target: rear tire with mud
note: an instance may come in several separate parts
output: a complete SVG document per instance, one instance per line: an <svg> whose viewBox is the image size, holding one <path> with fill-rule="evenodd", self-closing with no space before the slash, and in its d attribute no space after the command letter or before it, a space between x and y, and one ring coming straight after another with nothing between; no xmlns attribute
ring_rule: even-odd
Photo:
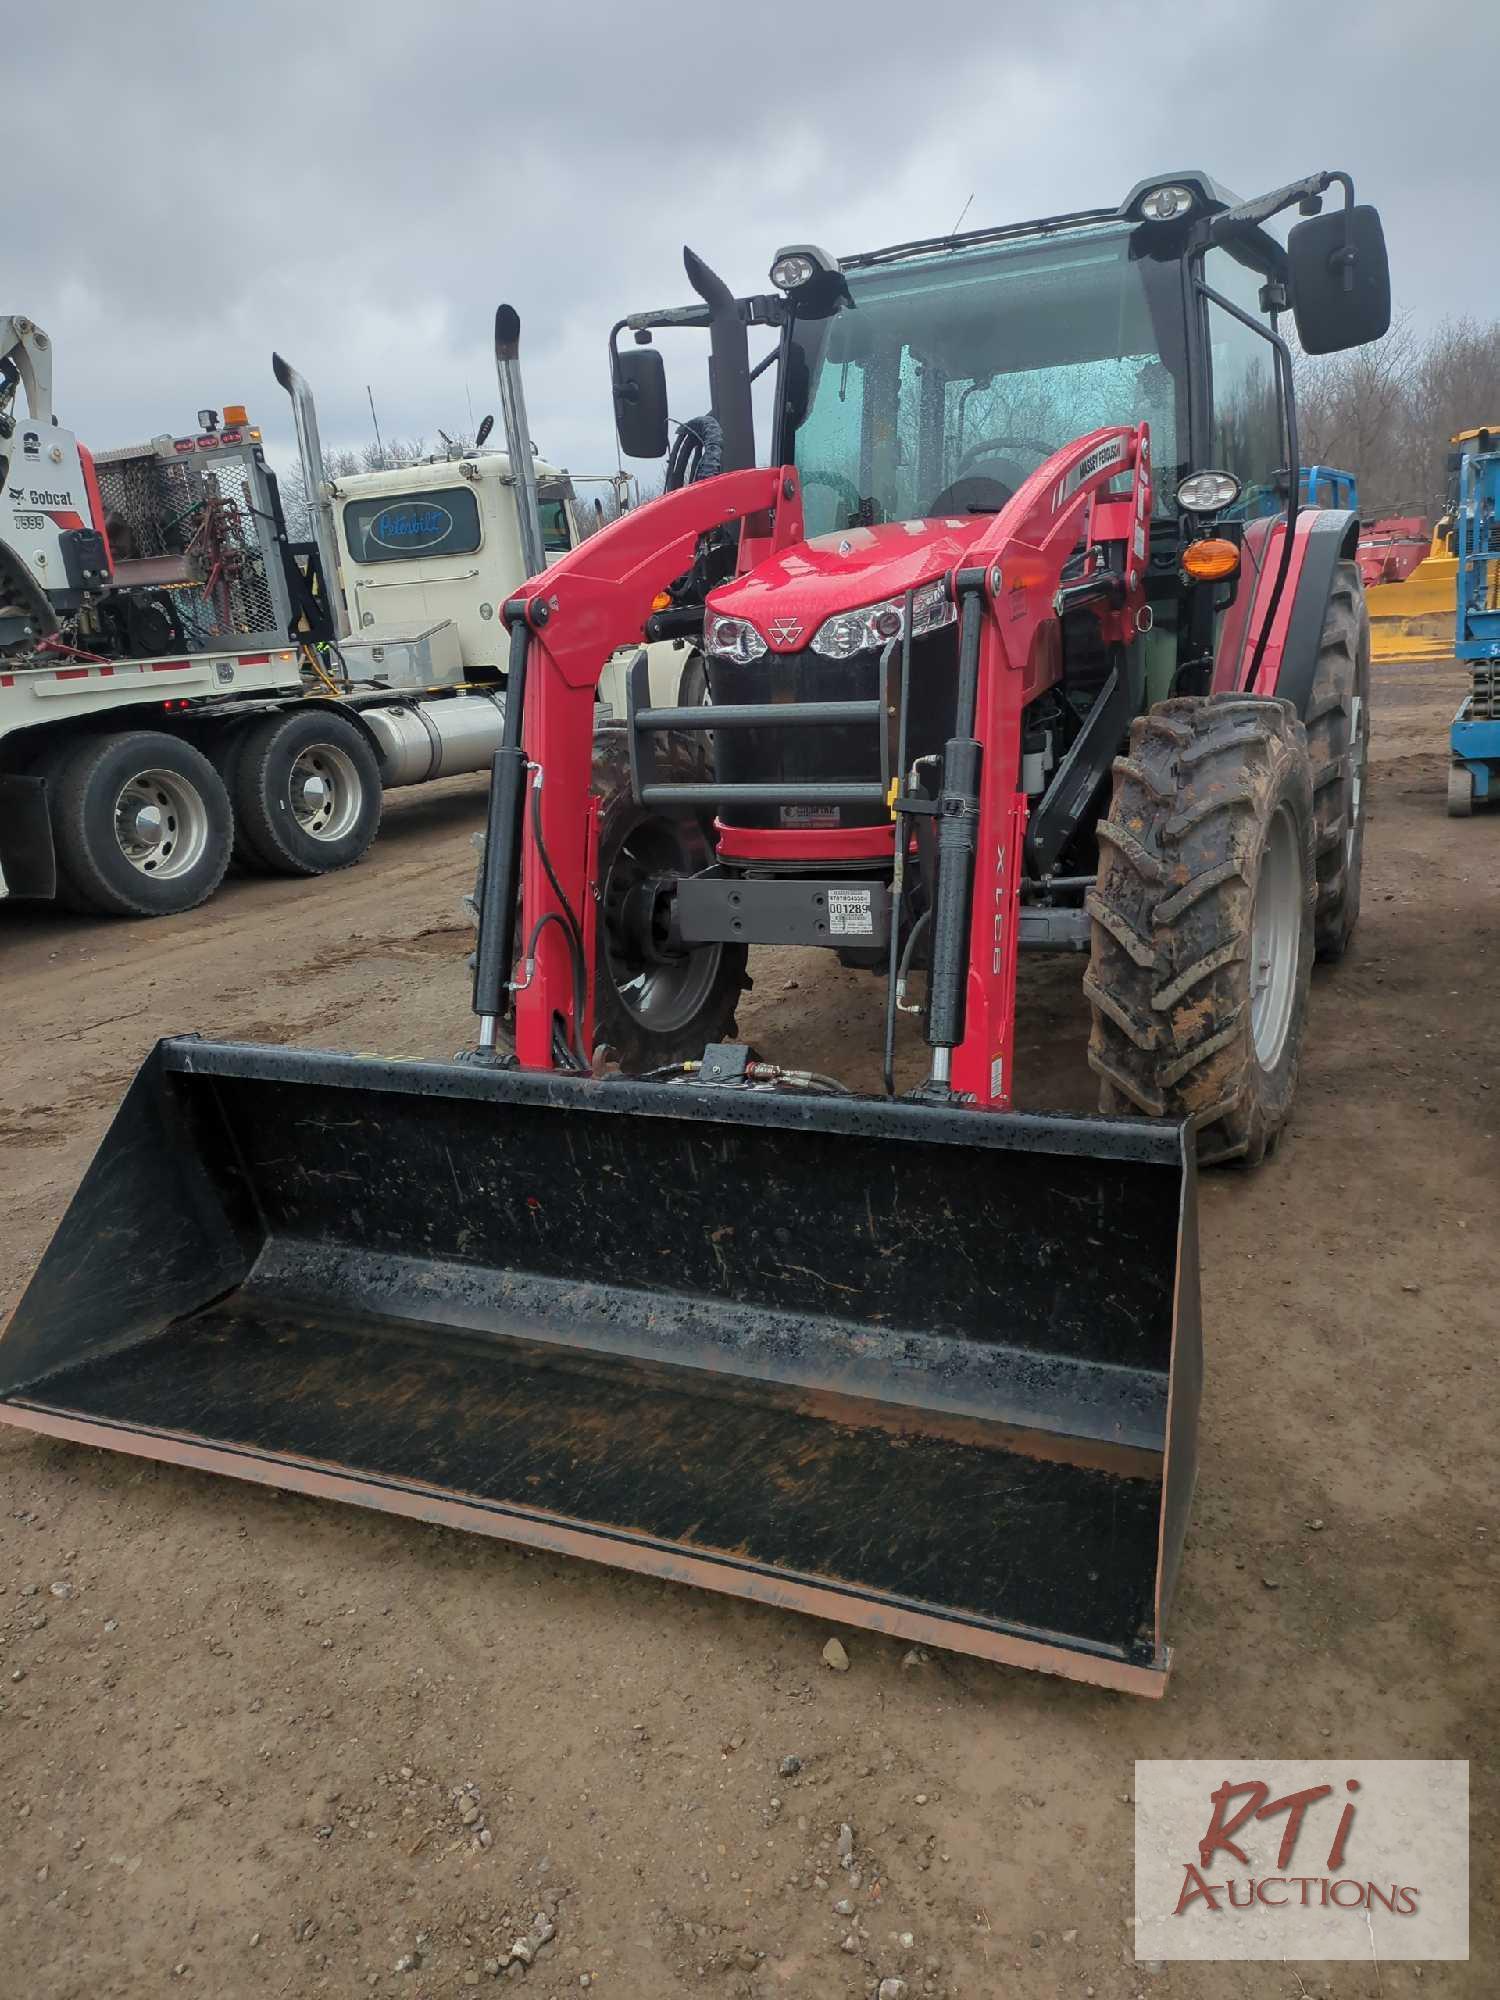
<svg viewBox="0 0 1500 2000"><path fill-rule="evenodd" d="M1347 560L1338 566L1325 620L1305 718L1313 774L1317 881L1315 920L1316 957L1325 962L1343 957L1359 917L1368 771L1370 666L1370 624L1357 565Z"/></svg>
<svg viewBox="0 0 1500 2000"><path fill-rule="evenodd" d="M1088 1060L1100 1078L1102 1111L1192 1119L1201 1163L1235 1160L1253 1166L1275 1145L1290 1113L1301 1057L1314 946L1315 866L1312 770L1305 732L1290 703L1235 694L1164 701L1133 724L1128 754L1116 761L1112 808L1099 829L1100 872L1087 904L1092 920L1091 962L1084 986L1094 1015Z"/></svg>

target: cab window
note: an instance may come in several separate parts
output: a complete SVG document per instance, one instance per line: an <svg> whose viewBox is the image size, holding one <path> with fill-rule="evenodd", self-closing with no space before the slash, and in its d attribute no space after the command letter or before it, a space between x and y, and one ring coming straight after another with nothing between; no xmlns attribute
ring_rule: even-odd
<svg viewBox="0 0 1500 2000"><path fill-rule="evenodd" d="M538 503L544 552L549 556L565 553L573 546L566 502L563 498L541 498Z"/></svg>
<svg viewBox="0 0 1500 2000"><path fill-rule="evenodd" d="M351 558L357 565L467 554L477 551L482 543L479 511L474 492L465 486L349 500L344 504L343 523Z"/></svg>
<svg viewBox="0 0 1500 2000"><path fill-rule="evenodd" d="M1248 326L1208 298L1203 299L1211 361L1212 433L1211 465L1234 473L1242 482L1242 496L1233 512L1246 518L1280 510L1285 503L1284 470L1287 462L1275 350L1270 337L1271 323L1258 304L1265 274L1218 247L1207 252L1203 267L1204 282L1264 326L1264 333Z"/></svg>

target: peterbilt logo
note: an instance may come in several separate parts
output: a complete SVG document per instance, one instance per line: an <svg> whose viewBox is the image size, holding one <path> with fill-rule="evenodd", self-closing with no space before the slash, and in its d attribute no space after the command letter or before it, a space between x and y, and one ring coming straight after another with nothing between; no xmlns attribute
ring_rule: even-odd
<svg viewBox="0 0 1500 2000"><path fill-rule="evenodd" d="M769 627L769 636L773 642L779 646L791 646L800 638L804 628L803 622L792 618L783 617L772 620Z"/></svg>

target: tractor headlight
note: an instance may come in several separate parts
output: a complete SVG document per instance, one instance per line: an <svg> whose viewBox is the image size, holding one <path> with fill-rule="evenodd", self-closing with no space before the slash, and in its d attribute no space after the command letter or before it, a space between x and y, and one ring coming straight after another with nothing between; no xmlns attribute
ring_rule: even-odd
<svg viewBox="0 0 1500 2000"><path fill-rule="evenodd" d="M710 655L739 664L746 664L764 655L767 650L766 642L749 621L735 617L711 614L706 624L705 635L706 650Z"/></svg>
<svg viewBox="0 0 1500 2000"><path fill-rule="evenodd" d="M825 657L841 661L903 635L905 597L895 597L829 618L819 628L811 642L812 650ZM913 596L912 637L922 636L955 621L958 609L941 578L918 589Z"/></svg>
<svg viewBox="0 0 1500 2000"><path fill-rule="evenodd" d="M1171 184L1151 189L1140 201L1141 215L1147 220L1163 222L1178 219L1188 213L1194 205L1194 195L1192 189L1183 185Z"/></svg>
<svg viewBox="0 0 1500 2000"><path fill-rule="evenodd" d="M777 251L770 269L770 282L782 291L791 291L808 282L819 270L830 271L837 270L837 261L816 244L789 245Z"/></svg>
<svg viewBox="0 0 1500 2000"><path fill-rule="evenodd" d="M1233 505L1241 492L1241 483L1235 475L1221 471L1205 471L1189 476L1180 482L1176 495L1178 507L1183 512L1202 514L1217 513Z"/></svg>

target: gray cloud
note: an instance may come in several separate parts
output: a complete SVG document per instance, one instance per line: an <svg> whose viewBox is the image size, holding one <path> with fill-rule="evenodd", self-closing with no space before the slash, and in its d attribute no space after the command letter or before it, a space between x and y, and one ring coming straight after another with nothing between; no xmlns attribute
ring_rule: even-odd
<svg viewBox="0 0 1500 2000"><path fill-rule="evenodd" d="M1434 33L1407 0L1369 0L1356 12L1274 0L1256 10L1179 9L1133 0L1075 0L1067 7L765 0L759 6L578 0L545 16L528 6L374 0L352 5L250 0L230 11L177 0L91 1L34 15L8 115L8 157L21 194L7 204L7 309L28 312L54 335L59 414L98 448L189 426L199 404L246 400L284 458L291 430L268 364L276 345L314 382L329 442L360 443L370 434L364 384L372 384L385 434L434 436L495 405L490 329L495 302L508 297L523 314L531 424L548 456L593 470L613 463L603 356L608 325L625 311L684 300L680 245L689 240L739 289L760 287L777 243L812 238L839 253L948 228L971 193L968 226L1111 202L1141 175L1196 164L1247 194L1323 165L1345 166L1386 217L1397 297L1421 322L1498 310L1485 245L1495 239L1500 200L1453 117L1458 79L1491 75L1500 56L1500 13L1491 0L1452 0ZM703 403L701 357L685 335L666 349L680 415Z"/></svg>

